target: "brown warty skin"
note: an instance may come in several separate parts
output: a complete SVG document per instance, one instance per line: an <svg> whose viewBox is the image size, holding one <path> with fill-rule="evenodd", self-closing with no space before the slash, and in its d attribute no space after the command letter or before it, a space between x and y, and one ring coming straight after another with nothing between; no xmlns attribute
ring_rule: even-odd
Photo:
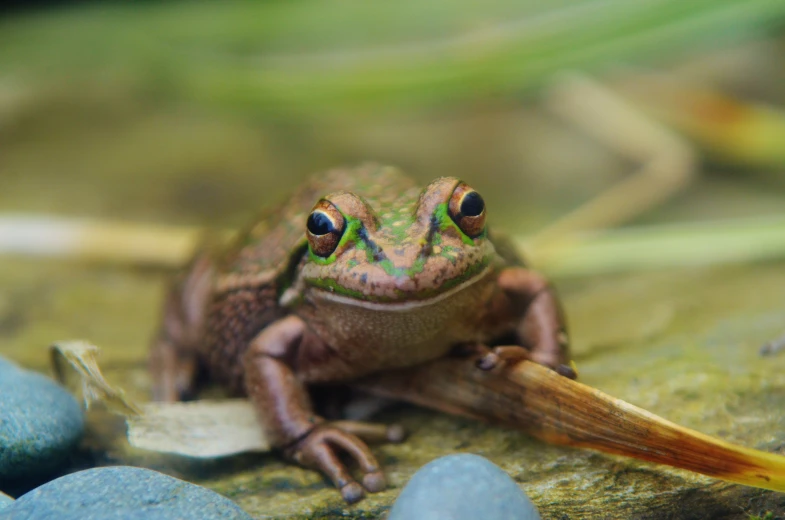
<svg viewBox="0 0 785 520"><path fill-rule="evenodd" d="M566 376L575 377L568 364L567 334L557 297L542 276L528 270L509 244L487 232L485 203L477 192L456 178L442 177L423 188L394 168L371 163L356 168L324 171L301 185L284 204L268 209L225 252L199 252L171 288L164 305L162 324L150 354L156 400L173 401L194 395L204 382L218 382L234 394L249 396L271 444L297 463L322 471L351 503L386 486L383 472L364 440L402 441L401 427L346 421L328 421L314 411L309 390L315 384L335 383L350 386L353 380L381 371L410 367L445 356L483 353L477 370L488 370L504 360L526 358L553 368ZM337 453L347 454L361 469L360 483L353 478Z"/></svg>

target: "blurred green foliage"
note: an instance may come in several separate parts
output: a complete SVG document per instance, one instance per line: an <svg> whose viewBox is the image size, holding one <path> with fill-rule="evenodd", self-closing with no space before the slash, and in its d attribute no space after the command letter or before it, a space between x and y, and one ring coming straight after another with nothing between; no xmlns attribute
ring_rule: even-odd
<svg viewBox="0 0 785 520"><path fill-rule="evenodd" d="M785 2L773 0L628 0L484 1L310 2L254 1L91 4L78 9L61 8L53 11L8 17L0 23L0 77L22 82L27 88L59 81L76 89L93 82L127 85L171 99L196 101L275 114L392 110L411 103L442 105L478 97L514 95L541 83L562 68L585 68L622 62L633 63L694 51L696 47L722 45L779 28L785 18Z"/></svg>
<svg viewBox="0 0 785 520"><path fill-rule="evenodd" d="M138 220L241 226L255 208L281 196L306 173L369 159L397 164L425 182L439 175L458 175L481 191L492 206L494 225L521 232L539 229L631 172L635 166L538 108L535 93L563 69L583 69L599 77L621 65L668 71L677 63L684 69L727 54L738 57L721 69L777 91L771 99L783 99L780 54L773 45L734 54L741 44L779 36L785 17L785 3L780 0L610 0L537 2L533 0L361 2L179 0L163 2L85 2L7 13L0 18L0 204L7 211L71 214ZM782 197L771 191L749 193L721 183L667 213L670 218L759 214L782 207Z"/></svg>

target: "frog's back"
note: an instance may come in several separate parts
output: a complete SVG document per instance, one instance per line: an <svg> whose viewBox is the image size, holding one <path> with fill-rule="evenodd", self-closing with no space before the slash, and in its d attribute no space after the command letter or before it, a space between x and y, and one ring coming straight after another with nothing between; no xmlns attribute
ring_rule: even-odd
<svg viewBox="0 0 785 520"><path fill-rule="evenodd" d="M403 196L410 197L420 191L415 182L395 168L374 164L365 164L355 168L335 169L314 175L302 183L284 203L265 209L253 225L240 235L225 255L218 260L218 268L213 284L213 296L208 304L205 337L202 347L203 361L211 377L242 394L242 375L241 357L251 340L269 324L283 317L288 312L279 306L278 299L289 281L288 273L295 268L306 252L305 226L309 212L321 197L336 191L349 191L370 201L378 202L381 207L392 204Z"/></svg>
<svg viewBox="0 0 785 520"><path fill-rule="evenodd" d="M277 205L264 209L251 226L239 236L234 245L222 259L220 271L227 274L240 275L258 275L267 271L280 273L287 268L293 254L301 254L305 246L305 228L306 220L312 208L321 197L336 191L346 191L383 206L390 205L404 195L416 194L419 190L415 182L396 168L370 163L353 168L339 168L313 175L299 185L287 200Z"/></svg>

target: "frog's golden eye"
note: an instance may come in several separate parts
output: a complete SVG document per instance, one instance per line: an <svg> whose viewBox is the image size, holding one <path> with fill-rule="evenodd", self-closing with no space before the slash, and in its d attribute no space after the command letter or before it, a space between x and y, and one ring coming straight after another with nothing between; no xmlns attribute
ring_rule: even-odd
<svg viewBox="0 0 785 520"><path fill-rule="evenodd" d="M484 200L477 192L464 183L460 183L454 190L448 205L449 214L452 219L466 235L473 238L482 234L485 228L486 213Z"/></svg>
<svg viewBox="0 0 785 520"><path fill-rule="evenodd" d="M345 220L342 214L329 201L321 200L312 211L307 220L306 227L306 233L312 252L316 255L322 257L329 257L335 250L343 234L345 226Z"/></svg>

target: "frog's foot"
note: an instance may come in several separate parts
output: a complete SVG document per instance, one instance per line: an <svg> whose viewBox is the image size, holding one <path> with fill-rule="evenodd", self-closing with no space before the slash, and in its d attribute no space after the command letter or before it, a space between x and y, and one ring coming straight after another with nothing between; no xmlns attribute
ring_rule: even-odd
<svg viewBox="0 0 785 520"><path fill-rule="evenodd" d="M498 346L488 350L483 356L477 359L476 366L483 371L490 371L501 365L512 365L522 361L529 360L549 367L559 374L572 379L576 379L577 375L574 369L570 366L553 361L550 357L543 358L525 348L514 345L509 346Z"/></svg>
<svg viewBox="0 0 785 520"><path fill-rule="evenodd" d="M517 344L529 347L529 359L570 377L575 377L575 371L564 364L569 362L569 342L562 310L555 292L545 279L536 273L519 267L510 267L502 270L496 280L513 307L523 313L523 318L516 326Z"/></svg>
<svg viewBox="0 0 785 520"><path fill-rule="evenodd" d="M475 362L478 369L485 371L490 371L500 366L508 364L514 364L521 361L527 360L531 360L531 353L526 349L519 346L500 346L492 348L486 348L486 352Z"/></svg>
<svg viewBox="0 0 785 520"><path fill-rule="evenodd" d="M578 378L574 363L566 364L561 362L559 358L555 357L548 352L546 352L540 356L541 352L535 351L530 353L531 360L539 364L546 366L550 368L559 374L574 380Z"/></svg>
<svg viewBox="0 0 785 520"><path fill-rule="evenodd" d="M509 355L514 356L523 355L517 360L529 359L528 351L520 353L515 351L522 348L516 346L492 348L485 344L477 342L457 344L450 352L450 356L460 358L471 358L475 359L475 366L481 370L486 371L490 371L504 364L504 359L507 355L507 349L509 349Z"/></svg>
<svg viewBox="0 0 785 520"><path fill-rule="evenodd" d="M378 463L365 443L356 436L334 424L326 423L315 427L304 437L285 450L285 454L301 465L321 471L329 478L340 491L345 501L351 505L364 497L366 490L371 493L382 491L386 486L386 481ZM362 485L353 479L346 467L339 459L338 452L345 452L358 463L363 474Z"/></svg>

